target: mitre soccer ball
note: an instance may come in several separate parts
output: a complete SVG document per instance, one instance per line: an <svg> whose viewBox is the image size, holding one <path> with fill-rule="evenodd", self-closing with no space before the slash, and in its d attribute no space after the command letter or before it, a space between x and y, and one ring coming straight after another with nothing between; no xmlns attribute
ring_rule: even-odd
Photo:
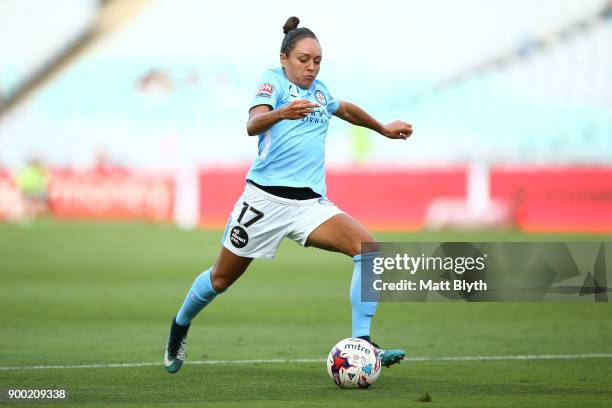
<svg viewBox="0 0 612 408"><path fill-rule="evenodd" d="M381 370L381 360L377 349L370 343L362 339L356 338L346 338L337 343L331 350L327 359L327 367L328 373L334 382L341 388L366 388L372 385L376 381L380 374Z"/></svg>

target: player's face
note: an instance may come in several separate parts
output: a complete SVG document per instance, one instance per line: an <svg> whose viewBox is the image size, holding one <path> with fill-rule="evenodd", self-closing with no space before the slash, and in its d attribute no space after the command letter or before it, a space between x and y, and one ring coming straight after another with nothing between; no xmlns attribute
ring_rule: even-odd
<svg viewBox="0 0 612 408"><path fill-rule="evenodd" d="M322 51L318 41L312 38L304 38L297 42L293 50L287 55L281 53L281 63L289 80L300 87L305 89L309 88L319 73L322 56Z"/></svg>

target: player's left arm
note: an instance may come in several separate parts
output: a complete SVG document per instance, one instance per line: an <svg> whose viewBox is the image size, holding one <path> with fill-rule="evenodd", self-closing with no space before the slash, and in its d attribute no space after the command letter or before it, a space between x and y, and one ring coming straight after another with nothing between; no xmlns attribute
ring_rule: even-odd
<svg viewBox="0 0 612 408"><path fill-rule="evenodd" d="M413 129L411 124L398 120L385 125L381 123L358 106L349 102L340 100L338 109L332 114L354 125L365 127L373 130L386 137L393 139L406 139L411 136Z"/></svg>

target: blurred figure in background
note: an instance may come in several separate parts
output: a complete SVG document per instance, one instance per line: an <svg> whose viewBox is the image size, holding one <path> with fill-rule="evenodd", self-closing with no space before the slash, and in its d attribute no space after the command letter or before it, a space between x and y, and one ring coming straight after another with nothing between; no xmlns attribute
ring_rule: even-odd
<svg viewBox="0 0 612 408"><path fill-rule="evenodd" d="M48 199L49 185L51 176L49 171L42 159L36 157L29 160L26 166L17 171L15 178L15 182L21 192L24 207L23 216L26 221L33 219L42 214L46 214L49 208L48 203Z"/></svg>
<svg viewBox="0 0 612 408"><path fill-rule="evenodd" d="M175 89L175 84L172 78L166 71L159 69L151 69L151 70L138 79L136 85L137 90L141 92L141 94L152 100L160 101L165 99L173 93Z"/></svg>

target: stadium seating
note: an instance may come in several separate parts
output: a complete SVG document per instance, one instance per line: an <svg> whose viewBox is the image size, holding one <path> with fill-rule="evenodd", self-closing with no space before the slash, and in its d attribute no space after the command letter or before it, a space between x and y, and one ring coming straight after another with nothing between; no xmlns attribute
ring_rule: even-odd
<svg viewBox="0 0 612 408"><path fill-rule="evenodd" d="M394 74L393 86L383 85L366 92L355 90L355 76L338 74L355 63L342 55L330 55L322 74L341 97L354 98L375 115L385 119L404 118L414 122L418 135L405 150L383 140L374 139L366 159L376 162L463 162L475 159L510 162L609 162L611 149L612 97L612 23L597 16L603 1L562 1L524 2L501 1L490 7L471 1L451 11L465 13L458 20L473 19L478 24L464 25L456 40L448 40L434 51L455 56L451 47L463 39L465 52L471 58L465 62L428 57L426 48L415 45L413 53L427 76L410 74L414 69L407 65L407 74L397 73L397 67L381 61L373 68L356 67L356 72L368 82ZM11 137L11 148L1 153L0 160L10 165L23 161L35 144L38 151L63 164L81 164L102 147L132 167L157 167L167 162L164 151L168 143L179 144L182 151L198 153L185 159L199 164L218 160L228 163L252 159L255 141L245 142L244 120L252 90L265 66L274 65L279 36L272 37L273 44L259 44L260 51L246 44L239 52L229 44L245 39L235 34L226 41L199 41L212 35L223 23L214 22L207 5L189 0L181 7L162 0L77 62L33 98L31 105L14 113L18 123L0 127L0 139ZM350 127L334 123L330 132L330 163L346 163L354 160ZM527 48L536 43L543 48L508 60L489 70L478 66ZM143 79L156 72L167 77L167 90L156 88L155 79L143 87ZM232 150L206 140L206 136L234 141ZM591 21L586 29L560 34L581 20ZM437 85L458 74L462 79L441 88ZM435 62L447 62L454 71L437 69ZM191 16L200 14L206 24L197 24ZM334 36L322 43L336 49ZM405 10L419 12L412 3ZM494 22L497 29L483 33ZM54 144L38 143L52 137ZM72 146L75 136L79 138L79 147ZM446 23L445 17L429 25ZM44 121L44 130L35 125ZM217 14L225 9L215 6ZM382 49L395 48L387 43ZM495 20L507 14L509 18Z"/></svg>

